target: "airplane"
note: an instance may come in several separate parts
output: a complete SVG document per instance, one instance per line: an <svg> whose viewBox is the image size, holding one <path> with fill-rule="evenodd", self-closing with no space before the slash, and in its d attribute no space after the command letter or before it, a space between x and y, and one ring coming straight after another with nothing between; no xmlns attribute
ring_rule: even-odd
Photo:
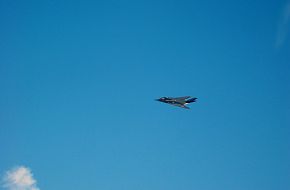
<svg viewBox="0 0 290 190"><path fill-rule="evenodd" d="M176 106L187 109L191 109L190 108L186 106L188 104L193 102L197 102L196 101L197 98L192 98L189 96L185 96L183 97L162 97L158 99L155 100L157 101L161 101L159 102L167 103L171 105Z"/></svg>

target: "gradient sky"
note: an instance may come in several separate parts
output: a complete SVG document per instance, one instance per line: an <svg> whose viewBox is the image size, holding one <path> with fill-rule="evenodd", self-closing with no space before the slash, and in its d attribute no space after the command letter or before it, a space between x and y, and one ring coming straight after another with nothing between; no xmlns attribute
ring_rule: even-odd
<svg viewBox="0 0 290 190"><path fill-rule="evenodd" d="M0 0L0 176L13 167L22 166L30 168L40 190L89 189L104 190L290 190L290 61L290 2L285 0L236 0L206 1L174 0L115 0L91 1L69 0L22 1ZM198 102L190 105L191 109L187 110L153 101L160 96L181 96L185 95L198 96Z"/></svg>

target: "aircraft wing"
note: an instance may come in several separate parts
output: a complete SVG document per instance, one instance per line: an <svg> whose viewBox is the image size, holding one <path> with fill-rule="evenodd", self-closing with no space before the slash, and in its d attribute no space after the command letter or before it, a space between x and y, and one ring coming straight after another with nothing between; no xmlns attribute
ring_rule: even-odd
<svg viewBox="0 0 290 190"><path fill-rule="evenodd" d="M187 109L191 109L190 108L186 106L181 104L169 103L171 105L183 108Z"/></svg>
<svg viewBox="0 0 290 190"><path fill-rule="evenodd" d="M186 96L182 97L175 97L171 99L178 100L184 100L184 101L192 96Z"/></svg>

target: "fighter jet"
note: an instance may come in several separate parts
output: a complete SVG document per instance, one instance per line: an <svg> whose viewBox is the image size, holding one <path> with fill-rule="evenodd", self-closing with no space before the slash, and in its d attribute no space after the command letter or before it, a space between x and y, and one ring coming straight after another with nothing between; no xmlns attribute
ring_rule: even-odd
<svg viewBox="0 0 290 190"><path fill-rule="evenodd" d="M190 108L186 106L188 104L193 102L197 102L196 101L197 98L192 98L189 96L186 96L182 97L162 97L158 99L155 100L158 101L165 103L169 103L168 104L176 106L187 109L191 109Z"/></svg>

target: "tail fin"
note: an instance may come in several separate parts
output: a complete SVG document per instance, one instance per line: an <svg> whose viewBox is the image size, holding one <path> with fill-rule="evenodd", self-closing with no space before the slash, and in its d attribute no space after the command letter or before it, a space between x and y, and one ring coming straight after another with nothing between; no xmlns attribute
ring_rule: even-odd
<svg viewBox="0 0 290 190"><path fill-rule="evenodd" d="M196 102L196 99L198 98L191 98L187 100L186 99L186 103L189 103Z"/></svg>

